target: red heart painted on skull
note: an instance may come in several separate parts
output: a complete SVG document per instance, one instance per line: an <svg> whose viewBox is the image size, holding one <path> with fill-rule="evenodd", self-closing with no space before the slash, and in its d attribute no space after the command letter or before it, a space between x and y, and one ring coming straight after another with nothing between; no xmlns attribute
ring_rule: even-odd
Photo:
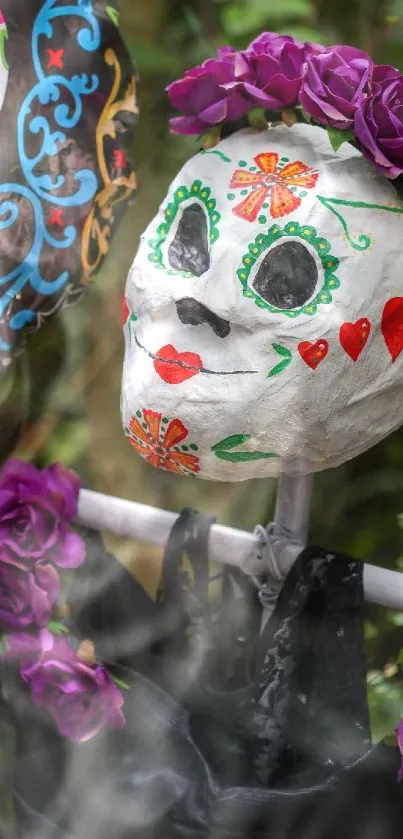
<svg viewBox="0 0 403 839"><path fill-rule="evenodd" d="M169 384L178 384L196 375L201 371L203 364L199 355L189 352L179 353L173 345L166 345L157 352L154 362L154 366L155 370L162 380Z"/></svg>
<svg viewBox="0 0 403 839"><path fill-rule="evenodd" d="M314 343L308 341L302 342L298 345L298 352L303 360L311 369L315 370L317 367L326 356L329 349L329 345L327 341L323 339L320 339Z"/></svg>
<svg viewBox="0 0 403 839"><path fill-rule="evenodd" d="M355 323L351 323L347 322L342 325L340 329L339 338L341 346L354 362L356 362L367 343L370 335L371 325L367 318L361 318Z"/></svg>
<svg viewBox="0 0 403 839"><path fill-rule="evenodd" d="M384 340L394 362L397 358L403 349L403 297L396 297L388 300L383 310L381 327Z"/></svg>

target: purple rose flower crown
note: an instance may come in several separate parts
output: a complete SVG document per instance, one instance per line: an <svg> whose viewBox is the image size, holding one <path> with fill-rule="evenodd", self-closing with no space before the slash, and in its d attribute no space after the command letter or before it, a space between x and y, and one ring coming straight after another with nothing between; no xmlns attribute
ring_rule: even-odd
<svg viewBox="0 0 403 839"><path fill-rule="evenodd" d="M201 134L204 148L211 148L223 137L248 125L261 129L282 122L291 127L298 122L309 123L326 128L333 148L336 152L343 142L351 142L387 178L395 180L403 174L403 75L393 67L375 64L365 52L350 46L334 46L326 48L318 44L302 43L290 37L268 32L262 34L243 51L237 51L229 46L219 49L216 58L206 60L203 64L185 72L184 77L170 84L167 89L172 106L182 114L170 120L171 132L184 135Z"/></svg>
<svg viewBox="0 0 403 839"><path fill-rule="evenodd" d="M56 464L41 471L23 461L9 460L3 468L0 480L0 634L2 663L14 672L16 666L23 681L28 687L33 702L51 714L60 735L79 743L89 740L106 725L121 727L125 721L122 711L123 697L119 687L128 687L115 679L103 665L97 662L94 646L90 640L78 641L72 634L69 625L69 608L60 600L61 584L60 571L70 572L83 564L86 556L85 543L70 525L76 515L80 481L75 473Z"/></svg>

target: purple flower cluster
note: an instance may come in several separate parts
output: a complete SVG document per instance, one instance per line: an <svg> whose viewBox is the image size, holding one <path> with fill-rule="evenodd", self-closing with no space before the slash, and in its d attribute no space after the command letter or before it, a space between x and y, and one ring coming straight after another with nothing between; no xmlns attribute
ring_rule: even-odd
<svg viewBox="0 0 403 839"><path fill-rule="evenodd" d="M71 531L70 524L76 513L79 488L79 480L74 473L56 465L40 471L30 464L21 461L9 460L3 469L0 481L0 628L4 631L27 628L33 625L39 628L46 627L59 592L60 584L57 568L75 568L81 565L85 558L84 544L79 536Z"/></svg>
<svg viewBox="0 0 403 839"><path fill-rule="evenodd" d="M200 66L185 72L184 78L172 83L167 89L172 106L184 115L171 120L171 131L180 134L200 134L217 124L234 121L244 116L254 107L276 110L292 107L297 104L302 80L303 67L308 55L316 49L311 45L299 43L292 38L264 32L260 37L253 41L245 51L237 52L231 47L224 47L218 50L217 58L207 60Z"/></svg>
<svg viewBox="0 0 403 839"><path fill-rule="evenodd" d="M105 669L95 663L85 663L71 648L65 638L55 637L47 628L56 604L60 589L59 569L75 569L85 561L85 547L83 541L71 528L71 523L76 514L80 483L75 473L56 464L41 471L24 461L10 460L3 468L0 479L0 634L5 633L6 658L19 663L22 678L29 685L33 702L44 707L53 715L60 734L79 741L89 739L107 722L117 725L122 724L122 695Z"/></svg>
<svg viewBox="0 0 403 839"><path fill-rule="evenodd" d="M167 89L171 103L182 115L171 120L171 131L180 134L203 134L215 126L239 120L256 107L269 111L279 112L301 106L314 122L341 131L349 131L364 154L383 174L392 179L403 173L403 76L392 67L376 65L366 53L351 46L335 46L327 48L317 44L301 43L290 37L264 32L243 51L238 52L231 47L220 48L216 59L207 60L200 66L186 72L183 78L170 84Z"/></svg>
<svg viewBox="0 0 403 839"><path fill-rule="evenodd" d="M107 724L120 728L124 725L125 721L121 708L123 704L123 696L105 668L95 663L87 663L71 648L65 638L55 636L45 628L34 637L28 634L22 633L8 637L8 657L17 657L21 664L21 674L23 679L29 686L33 702L39 706L45 707L52 716L61 735L74 742L85 742L92 738Z"/></svg>

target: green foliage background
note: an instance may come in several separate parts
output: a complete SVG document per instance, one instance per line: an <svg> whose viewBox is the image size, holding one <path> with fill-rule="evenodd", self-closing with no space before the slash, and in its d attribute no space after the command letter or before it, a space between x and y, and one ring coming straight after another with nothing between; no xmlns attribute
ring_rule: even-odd
<svg viewBox="0 0 403 839"><path fill-rule="evenodd" d="M41 465L57 459L77 469L88 487L176 511L186 504L216 514L219 521L247 529L271 519L275 485L267 480L229 486L189 481L154 471L131 452L122 434L119 413L119 394L123 347L121 328L121 302L126 274L136 249L139 235L154 214L175 172L196 147L193 139L170 138L168 131L169 105L163 89L184 70L212 54L218 46L228 43L241 47L262 30L274 30L321 43L352 43L369 51L378 62L391 63L403 70L403 0L173 0L121 0L121 30L140 72L140 116L134 150L139 188L136 202L126 216L103 271L87 296L75 309L56 319L32 339L22 369L13 372L1 386L3 456L14 450L25 409L30 415L29 427L20 440L17 452ZM403 535L400 516L403 510L403 431L399 431L374 449L344 467L319 475L315 482L310 541L349 552L372 563L403 570ZM398 659L403 642L403 615L368 605L366 625L369 663L369 693L375 737L393 730L403 712L403 677ZM109 539L110 545L152 591L155 587L161 553L146 546Z"/></svg>

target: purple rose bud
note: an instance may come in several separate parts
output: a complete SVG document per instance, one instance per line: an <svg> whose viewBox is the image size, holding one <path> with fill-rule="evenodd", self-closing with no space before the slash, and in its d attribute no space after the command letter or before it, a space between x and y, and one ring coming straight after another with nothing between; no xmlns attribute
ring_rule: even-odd
<svg viewBox="0 0 403 839"><path fill-rule="evenodd" d="M250 104L243 94L241 79L246 66L242 56L231 47L222 47L218 53L218 58L205 61L202 65L185 72L184 78L170 84L166 89L173 107L181 112L182 116L173 118L170 122L172 133L185 134L200 134L225 121L234 121L245 115L250 108Z"/></svg>
<svg viewBox="0 0 403 839"><path fill-rule="evenodd" d="M403 173L403 77L395 68L386 66L376 66L372 72L368 97L360 103L355 115L355 133L360 143L363 154L388 178L394 179Z"/></svg>
<svg viewBox="0 0 403 839"><path fill-rule="evenodd" d="M307 42L303 43L292 37L283 35L273 32L264 32L251 42L247 48L245 53L264 54L270 54L278 58L281 53L282 47L287 44L297 46L299 49L304 48L305 58L311 55L315 55L325 51L325 47L319 43Z"/></svg>
<svg viewBox="0 0 403 839"><path fill-rule="evenodd" d="M259 54L270 54L278 57L281 53L283 46L287 44L291 45L295 45L300 48L303 47L303 43L290 36L281 35L274 32L263 32L249 44L246 50L246 53Z"/></svg>
<svg viewBox="0 0 403 839"><path fill-rule="evenodd" d="M326 47L318 43L314 42L305 42L305 53L307 59L312 56L317 55L325 51Z"/></svg>
<svg viewBox="0 0 403 839"><path fill-rule="evenodd" d="M0 553L0 631L7 631L34 626L43 627L47 624L59 591L59 577L55 568L51 565L37 560L29 571L8 562L6 557L4 562Z"/></svg>
<svg viewBox="0 0 403 839"><path fill-rule="evenodd" d="M44 708L52 715L60 734L75 742L85 742L92 738L106 725L122 727L125 721L121 708L124 700L120 691L104 667L83 662L71 648L65 638L51 636L49 632L44 631L36 638L36 645L29 640L26 647L13 636L8 641L9 648L22 659L21 668L22 679L29 685L32 699L35 704Z"/></svg>
<svg viewBox="0 0 403 839"><path fill-rule="evenodd" d="M2 657L11 662L29 661L34 662L36 658L44 652L52 650L54 639L54 635L46 628L40 630L37 634L30 634L25 632L21 632L10 634L5 637L6 645L6 650Z"/></svg>
<svg viewBox="0 0 403 839"><path fill-rule="evenodd" d="M273 33L264 33L253 41L242 55L247 63L248 71L243 73L243 88L252 105L275 111L293 107L297 104L301 85L303 67L306 59L305 45L290 37L277 35Z"/></svg>
<svg viewBox="0 0 403 839"><path fill-rule="evenodd" d="M346 130L352 128L356 111L365 99L368 88L373 62L367 54L355 48L347 46L335 46L313 55L309 56L305 67L300 96L300 102L303 107L315 120L340 130Z"/></svg>
<svg viewBox="0 0 403 839"><path fill-rule="evenodd" d="M48 491L52 498L53 502L59 506L60 514L67 521L72 521L77 514L77 505L80 488L80 480L77 474L73 470L62 467L60 463L55 463L43 470L41 474L45 477Z"/></svg>
<svg viewBox="0 0 403 839"><path fill-rule="evenodd" d="M80 566L85 557L84 544L78 535L70 532L70 522L76 514L79 489L79 480L75 473L56 464L42 471L23 461L9 460L3 468L0 480L0 540L3 556L7 553L24 561L25 568L31 567L37 560L45 557L60 566L72 568Z"/></svg>

